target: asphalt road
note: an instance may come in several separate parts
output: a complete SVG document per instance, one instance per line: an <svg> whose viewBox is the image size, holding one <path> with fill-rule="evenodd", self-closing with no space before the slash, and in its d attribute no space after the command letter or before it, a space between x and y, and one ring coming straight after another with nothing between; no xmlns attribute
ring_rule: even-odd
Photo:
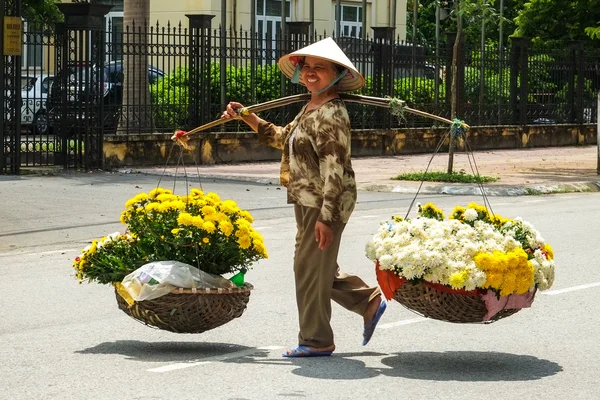
<svg viewBox="0 0 600 400"><path fill-rule="evenodd" d="M280 356L285 349L296 344L297 325L291 265L295 229L291 207L285 204L285 192L272 185L208 181L202 182L205 191L216 191L223 198L232 198L255 215L255 227L264 235L270 256L248 273L247 278L255 287L243 316L217 329L196 335L180 335L145 327L118 310L111 287L90 284L79 285L72 275L71 261L90 240L124 228L118 221L124 202L135 194L156 187L159 177L138 174L84 173L54 176L0 176L0 399L269 399L286 398L325 399L517 399L595 399L600 382L598 332L600 325L597 312L600 299L600 223L600 193L490 198L494 211L508 217L521 216L535 225L556 252L557 275L553 290L537 296L532 308L490 325L461 325L423 319L394 302L390 304L369 346L361 347L362 319L334 305L333 320L337 349L333 357L289 360ZM341 269L359 274L369 283L376 283L373 267L364 254L364 246L383 219L406 213L412 194L359 192L359 204L345 232L340 259ZM417 201L433 201L445 210L480 199L472 196L422 195ZM171 187L173 182L162 181L160 186Z"/></svg>

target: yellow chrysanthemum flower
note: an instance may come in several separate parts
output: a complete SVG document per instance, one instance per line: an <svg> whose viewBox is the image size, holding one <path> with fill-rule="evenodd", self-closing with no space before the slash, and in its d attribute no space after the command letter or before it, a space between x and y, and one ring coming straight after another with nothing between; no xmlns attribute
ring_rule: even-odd
<svg viewBox="0 0 600 400"><path fill-rule="evenodd" d="M177 223L180 225L190 226L193 225L193 218L194 218L191 214L183 212L181 213L180 213L177 219Z"/></svg>
<svg viewBox="0 0 600 400"><path fill-rule="evenodd" d="M246 249L250 247L251 243L251 240L249 236L242 236L238 238L238 243L242 249Z"/></svg>
<svg viewBox="0 0 600 400"><path fill-rule="evenodd" d="M207 233L211 234L215 232L216 230L216 228L213 222L209 221L205 221L202 225L202 229L206 231Z"/></svg>
<svg viewBox="0 0 600 400"><path fill-rule="evenodd" d="M145 211L146 213L153 212L160 212L159 208L161 204L157 203L150 203L145 206Z"/></svg>
<svg viewBox="0 0 600 400"><path fill-rule="evenodd" d="M198 198L203 198L204 196L204 192L201 190L196 188L192 188L190 192L190 196Z"/></svg>
<svg viewBox="0 0 600 400"><path fill-rule="evenodd" d="M452 274L449 279L449 282L452 288L456 289L460 289L464 287L465 283L469 276L468 271L464 270L463 271L457 272Z"/></svg>
<svg viewBox="0 0 600 400"><path fill-rule="evenodd" d="M216 213L216 209L213 206L207 205L203 207L202 207L201 211L202 213L205 217Z"/></svg>
<svg viewBox="0 0 600 400"><path fill-rule="evenodd" d="M252 239L254 241L258 240L259 241L264 241L264 240L261 234L256 231L252 229L250 229L249 235Z"/></svg>
<svg viewBox="0 0 600 400"><path fill-rule="evenodd" d="M208 205L217 206L218 206L220 202L220 198L216 193L210 192L205 197L206 202Z"/></svg>
<svg viewBox="0 0 600 400"><path fill-rule="evenodd" d="M162 194L172 194L172 191L167 189L159 188L155 188L149 192L149 198L154 199L158 196Z"/></svg>
<svg viewBox="0 0 600 400"><path fill-rule="evenodd" d="M232 214L236 213L240 211L235 201L231 200L224 200L219 206L220 211L221 211L228 214Z"/></svg>
<svg viewBox="0 0 600 400"><path fill-rule="evenodd" d="M202 229L205 221L204 221L202 217L198 216L193 216L191 221L191 225L195 226L194 227Z"/></svg>
<svg viewBox="0 0 600 400"><path fill-rule="evenodd" d="M252 216L248 211L244 210L243 210L239 212L239 215L243 218L250 223L254 222L254 220Z"/></svg>
<svg viewBox="0 0 600 400"><path fill-rule="evenodd" d="M548 261L549 260L553 260L554 258L554 252L552 246L547 243L546 243L543 248L542 250L545 254L546 253Z"/></svg>
<svg viewBox="0 0 600 400"><path fill-rule="evenodd" d="M253 248L261 255L265 257L265 258L269 258L268 257L265 245L264 244L262 241L254 240L252 243Z"/></svg>
<svg viewBox="0 0 600 400"><path fill-rule="evenodd" d="M208 244L210 241L211 240L207 237L204 237L202 240L202 241L204 244Z"/></svg>
<svg viewBox="0 0 600 400"><path fill-rule="evenodd" d="M234 228L230 221L223 220L219 222L219 228L224 235L228 237L232 234Z"/></svg>

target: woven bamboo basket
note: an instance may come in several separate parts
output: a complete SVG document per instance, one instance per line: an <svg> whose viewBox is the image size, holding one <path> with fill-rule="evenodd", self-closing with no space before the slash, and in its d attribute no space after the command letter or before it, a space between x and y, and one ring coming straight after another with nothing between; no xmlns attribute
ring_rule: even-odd
<svg viewBox="0 0 600 400"><path fill-rule="evenodd" d="M252 284L246 283L242 287L229 289L178 289L168 294L153 300L136 301L130 306L126 300L115 290L118 307L128 315L148 326L177 333L201 333L220 326L242 315L249 300L250 293L253 288Z"/></svg>
<svg viewBox="0 0 600 400"><path fill-rule="evenodd" d="M413 282L407 281L396 290L393 298L407 308L425 317L448 322L459 323L491 323L514 314L521 309L505 309L499 312L487 321L483 321L487 311L486 305L478 291L460 293L460 291L444 290L426 282Z"/></svg>

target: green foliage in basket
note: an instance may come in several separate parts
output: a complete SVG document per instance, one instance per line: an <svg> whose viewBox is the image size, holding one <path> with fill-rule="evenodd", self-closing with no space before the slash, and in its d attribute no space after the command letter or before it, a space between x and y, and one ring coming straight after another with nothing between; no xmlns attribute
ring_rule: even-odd
<svg viewBox="0 0 600 400"><path fill-rule="evenodd" d="M127 275L147 262L174 260L195 266L201 270L212 274L223 275L244 270L260 259L268 257L262 236L252 228L253 218L248 211L239 209L233 200L221 200L216 193L205 194L197 189L192 189L188 196L176 196L169 190L158 188L148 194L142 193L127 201L125 210L121 216L121 222L127 225L127 232L123 234L115 233L93 241L74 262L77 277L80 281L85 280L101 283L119 282Z"/></svg>

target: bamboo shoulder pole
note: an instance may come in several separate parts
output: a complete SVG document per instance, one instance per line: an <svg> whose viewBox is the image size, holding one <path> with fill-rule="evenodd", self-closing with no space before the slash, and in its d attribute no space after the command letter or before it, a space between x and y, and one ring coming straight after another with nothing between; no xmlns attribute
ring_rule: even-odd
<svg viewBox="0 0 600 400"><path fill-rule="evenodd" d="M416 115L435 120L451 125L455 122L445 118L422 111L407 107L404 101L393 98L383 98L343 93L339 95L343 101L353 102L387 108L392 108L395 104L400 106L403 111ZM247 115L251 113L256 113L270 109L285 106L297 102L310 100L310 94L302 94L289 96L243 108L238 112L242 115ZM230 121L229 119L219 119L187 131L176 131L171 139L177 142L186 149L190 148L187 142L190 136L199 132L207 130ZM466 130L470 127L466 124L461 122L462 127Z"/></svg>

